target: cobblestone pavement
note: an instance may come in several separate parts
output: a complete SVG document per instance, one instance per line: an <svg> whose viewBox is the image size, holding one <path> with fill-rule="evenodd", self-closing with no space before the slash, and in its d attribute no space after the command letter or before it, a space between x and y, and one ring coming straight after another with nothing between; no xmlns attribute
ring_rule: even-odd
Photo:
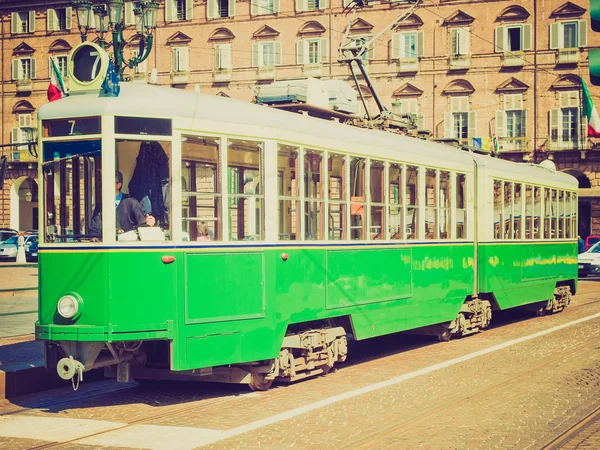
<svg viewBox="0 0 600 450"><path fill-rule="evenodd" d="M0 449L22 449L59 442L62 449L113 448L192 449L268 448L325 449L359 448L432 449L540 449L569 430L600 406L600 282L585 281L572 307L560 314L538 318L519 318L510 314L495 318L502 325L477 335L440 344L429 338L394 336L359 343L351 348L352 359L328 375L292 385L279 385L264 393L249 393L245 386L169 383L118 385L111 381L85 385L75 394L66 388L0 403ZM597 419L563 445L565 449L599 448L599 423Z"/></svg>
<svg viewBox="0 0 600 450"><path fill-rule="evenodd" d="M0 338L30 334L33 335L37 314L38 304L37 291L20 291L10 293L4 292L0 294ZM4 269L0 269L0 275L2 274Z"/></svg>
<svg viewBox="0 0 600 450"><path fill-rule="evenodd" d="M37 289L38 283L38 271L37 264L26 264L22 265L13 263L0 262L0 299L3 294L2 291L18 290L23 289Z"/></svg>

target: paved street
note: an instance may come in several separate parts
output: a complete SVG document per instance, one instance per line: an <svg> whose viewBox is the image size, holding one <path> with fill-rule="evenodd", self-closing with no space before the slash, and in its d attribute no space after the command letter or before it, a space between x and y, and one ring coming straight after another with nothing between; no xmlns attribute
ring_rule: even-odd
<svg viewBox="0 0 600 450"><path fill-rule="evenodd" d="M0 292L0 338L30 334L34 334L34 325L37 318L37 310L38 306L37 291L24 291L12 293Z"/></svg>
<svg viewBox="0 0 600 450"><path fill-rule="evenodd" d="M244 386L179 383L121 384L109 381L83 383L79 391L73 392L71 387L16 398L0 404L0 449L23 449L41 446L68 449L94 448L207 449L253 448L452 449L538 449L545 448L584 449L600 448L600 283L593 280L580 283L581 292L564 313L539 318L525 315L505 314L497 318L500 325L474 336L439 344L430 338L403 336L387 337L353 345L349 360L327 376L292 385L279 385L264 393L251 393Z"/></svg>

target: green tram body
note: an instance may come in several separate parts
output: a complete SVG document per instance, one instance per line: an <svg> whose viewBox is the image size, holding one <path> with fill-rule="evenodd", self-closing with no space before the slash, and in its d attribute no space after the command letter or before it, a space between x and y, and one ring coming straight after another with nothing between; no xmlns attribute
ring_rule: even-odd
<svg viewBox="0 0 600 450"><path fill-rule="evenodd" d="M469 298L487 298L493 309L502 310L552 300L558 286L567 286L575 293L577 276L576 179L539 166L512 163L454 149L438 144L382 132L360 129L228 99L144 85L124 86L120 98L97 99L97 94L72 96L40 108L39 136L44 136L43 121L64 118L102 116L102 172L104 187L114 182L115 152L114 116L173 118L172 179L182 176L176 161L180 136L186 133L290 143L299 147L354 154L361 148L360 156L464 172L468 187L465 211L467 233L464 239L426 240L421 223L417 240L278 241L276 217L267 215L276 210L277 194L275 185L265 185L266 238L261 241L184 242L174 224L172 241L122 243L105 237L104 242L54 242L49 238L46 206L41 206L40 230L44 240L39 249L39 319L36 325L36 339L48 341L48 366L55 366L59 356L83 358L87 343L161 342L163 378L176 373L196 374L197 369L238 366L278 359L284 338L293 330L343 325L346 334L357 340L453 322ZM494 182L529 184L568 192L572 208L563 211L562 239L499 239L494 234ZM74 320L61 317L57 310L58 299L71 292L81 299L79 315ZM529 220L527 206L513 204L513 216ZM114 202L113 189L105 189L100 197L106 206ZM267 179L273 157L267 144L264 156ZM59 137L40 137L40 146L61 141ZM527 225L515 220L515 226L524 237ZM42 186L39 199L49 197L48 187ZM107 212L105 220L114 222L114 213ZM164 263L163 257L173 257L172 263ZM40 181L47 174L40 167ZM174 211L178 204L174 193Z"/></svg>

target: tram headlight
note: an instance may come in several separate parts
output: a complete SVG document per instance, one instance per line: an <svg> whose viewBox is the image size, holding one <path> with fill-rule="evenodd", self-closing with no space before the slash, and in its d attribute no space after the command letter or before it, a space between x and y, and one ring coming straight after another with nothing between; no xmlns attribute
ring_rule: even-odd
<svg viewBox="0 0 600 450"><path fill-rule="evenodd" d="M67 294L60 298L57 305L57 311L63 318L68 319L73 319L79 315L81 311L81 299L73 294Z"/></svg>

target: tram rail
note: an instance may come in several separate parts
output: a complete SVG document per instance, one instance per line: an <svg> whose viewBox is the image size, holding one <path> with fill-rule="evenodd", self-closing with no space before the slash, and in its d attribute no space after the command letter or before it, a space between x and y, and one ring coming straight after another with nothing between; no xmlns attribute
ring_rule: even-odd
<svg viewBox="0 0 600 450"><path fill-rule="evenodd" d="M557 450L561 448L571 440L577 436L588 427L594 423L595 421L600 419L600 405L576 424L567 430L541 449L542 450Z"/></svg>

